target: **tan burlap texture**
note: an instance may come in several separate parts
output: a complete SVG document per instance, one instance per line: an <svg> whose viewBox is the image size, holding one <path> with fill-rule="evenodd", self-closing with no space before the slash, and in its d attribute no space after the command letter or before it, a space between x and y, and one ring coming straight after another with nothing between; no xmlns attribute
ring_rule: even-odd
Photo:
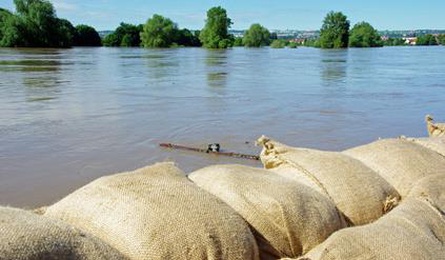
<svg viewBox="0 0 445 260"><path fill-rule="evenodd" d="M431 175L424 178L417 182L414 186L410 191L407 197L410 198L420 198L426 200L433 205L439 209L445 214L445 173L441 173L439 174Z"/></svg>
<svg viewBox="0 0 445 260"><path fill-rule="evenodd" d="M420 138L406 138L405 136L405 139L413 142L417 144L421 145L434 151L443 156L445 156L445 137L440 137Z"/></svg>
<svg viewBox="0 0 445 260"><path fill-rule="evenodd" d="M416 182L427 176L444 172L445 168L445 157L430 149L412 142L403 138L396 139L385 139L376 141L372 143L347 150L344 153L359 160L378 173L388 182L395 187L402 197L406 197L413 186Z"/></svg>
<svg viewBox="0 0 445 260"><path fill-rule="evenodd" d="M100 178L79 189L57 203L47 208L45 216L62 220L99 237L113 246L131 259L259 259L259 254L256 241L247 224L234 210L219 199L198 187L186 178L185 174L172 163L160 163L134 171Z"/></svg>
<svg viewBox="0 0 445 260"><path fill-rule="evenodd" d="M348 218L351 225L362 225L376 220L394 207L398 202L400 197L398 193L391 185L375 172L361 162L357 160L339 152L330 152L311 149L291 147L270 139L264 136L256 141L264 147L260 156L265 168L281 176L310 186L324 194L333 201L341 212Z"/></svg>
<svg viewBox="0 0 445 260"><path fill-rule="evenodd" d="M254 230L258 240L262 259L276 259L282 257L297 257L324 241L331 233L342 228L346 227L346 223L332 201L317 191L305 185L289 180L269 171L263 169L239 165L214 165L193 172L188 177L200 187L220 198L242 215Z"/></svg>
<svg viewBox="0 0 445 260"><path fill-rule="evenodd" d="M96 259L111 260L126 259L123 255L103 241L60 221L48 218L20 209L4 207L0 207L0 259L5 260L46 260L65 259L96 260Z"/></svg>
<svg viewBox="0 0 445 260"><path fill-rule="evenodd" d="M432 259L441 260L445 259L445 222L443 214L436 208L426 201L417 199L406 199L397 207L374 223L358 227L346 228L335 233L324 242L299 259L324 260L345 259L366 260L370 259L383 260L400 260L404 259L417 260L421 260Z"/></svg>

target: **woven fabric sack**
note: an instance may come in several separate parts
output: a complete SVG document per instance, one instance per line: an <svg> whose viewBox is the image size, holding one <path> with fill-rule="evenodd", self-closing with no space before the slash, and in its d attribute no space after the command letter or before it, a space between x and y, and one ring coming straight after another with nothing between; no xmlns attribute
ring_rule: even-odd
<svg viewBox="0 0 445 260"><path fill-rule="evenodd" d="M404 139L400 138L398 139L382 139L366 145L361 146L344 151L344 153L361 161L379 174L399 191L402 198L406 197L410 190L417 181L427 176L443 172L445 168L445 157L432 150Z"/></svg>
<svg viewBox="0 0 445 260"><path fill-rule="evenodd" d="M404 138L417 144L421 145L434 151L443 156L445 156L445 137L432 137L428 138Z"/></svg>
<svg viewBox="0 0 445 260"><path fill-rule="evenodd" d="M123 255L103 241L60 221L48 218L20 209L5 207L0 207L0 259L10 260L41 260L64 259L80 259L89 260L102 259L106 260L111 259L126 259Z"/></svg>
<svg viewBox="0 0 445 260"><path fill-rule="evenodd" d="M349 220L352 225L361 225L369 223L376 220L394 207L398 202L400 197L398 193L391 185L375 172L359 161L339 152L331 152L312 149L299 148L287 146L263 136L258 141L263 147L260 157L266 169L268 169L282 176L305 184L316 189L326 195L335 203L338 208Z"/></svg>
<svg viewBox="0 0 445 260"><path fill-rule="evenodd" d="M242 215L252 228L259 242L261 259L276 259L282 257L297 257L324 241L328 236L337 230L346 227L346 222L331 201L317 191L304 185L289 180L264 169L238 165L214 165L192 172L188 177L200 187L220 198Z"/></svg>
<svg viewBox="0 0 445 260"><path fill-rule="evenodd" d="M445 259L445 221L443 215L434 207L425 201L414 199L406 199L397 207L389 213L374 223L358 227L354 227L341 230L335 233L320 245L312 250L301 259L322 260L345 259L353 259L357 260L364 259L398 260L403 259L421 260L428 259Z"/></svg>
<svg viewBox="0 0 445 260"><path fill-rule="evenodd" d="M159 163L132 172L128 172L100 178L86 185L55 204L47 208L45 216L57 218L89 232L103 239L127 256L132 259L258 259L259 255L258 248L254 237L245 221L231 208L219 199L201 189L187 179L184 173L172 163Z"/></svg>
<svg viewBox="0 0 445 260"><path fill-rule="evenodd" d="M408 195L409 198L420 198L426 200L436 207L440 209L441 211L445 213L445 172L441 172L443 173L428 176L424 178L417 182L411 190Z"/></svg>

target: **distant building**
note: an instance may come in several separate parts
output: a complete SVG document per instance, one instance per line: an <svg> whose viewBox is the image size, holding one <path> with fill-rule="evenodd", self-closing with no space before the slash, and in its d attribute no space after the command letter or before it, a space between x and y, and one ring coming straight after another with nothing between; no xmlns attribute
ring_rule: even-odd
<svg viewBox="0 0 445 260"><path fill-rule="evenodd" d="M401 39L405 40L405 43L408 45L416 45L417 41L417 37L405 37Z"/></svg>

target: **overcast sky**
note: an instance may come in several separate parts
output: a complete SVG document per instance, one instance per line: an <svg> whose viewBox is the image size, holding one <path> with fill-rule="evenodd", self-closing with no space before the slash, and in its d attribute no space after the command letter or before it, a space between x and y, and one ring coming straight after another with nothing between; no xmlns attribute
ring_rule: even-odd
<svg viewBox="0 0 445 260"><path fill-rule="evenodd" d="M316 30L320 28L324 17L330 11L341 11L347 16L352 25L361 21L367 21L378 30L445 29L445 0L376 0L360 1L354 0L333 1L312 0L308 1L286 0L228 0L224 1L206 0L159 0L155 1L139 0L50 0L56 8L58 18L66 18L75 25L86 24L94 27L98 30L114 30L122 22L137 24L143 23L154 14L159 14L171 19L181 28L200 29L204 26L207 9L216 6L220 6L226 9L233 22L232 29L247 29L252 23L259 23L269 29L283 29ZM0 0L0 7L14 11L13 0Z"/></svg>

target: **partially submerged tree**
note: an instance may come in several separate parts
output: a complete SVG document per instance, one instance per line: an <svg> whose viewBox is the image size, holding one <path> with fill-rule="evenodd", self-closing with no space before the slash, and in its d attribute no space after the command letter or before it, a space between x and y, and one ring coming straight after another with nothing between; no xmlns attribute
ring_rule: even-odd
<svg viewBox="0 0 445 260"><path fill-rule="evenodd" d="M431 34L427 34L425 35L424 35L417 37L416 45L438 45L438 44L437 40L435 36Z"/></svg>
<svg viewBox="0 0 445 260"><path fill-rule="evenodd" d="M169 19L155 13L152 18L148 19L146 23L143 27L142 33L140 34L142 42L142 46L148 48L163 48L170 47L174 43L175 37L177 34L178 29L176 24Z"/></svg>
<svg viewBox="0 0 445 260"><path fill-rule="evenodd" d="M202 30L199 37L204 47L216 49L217 48L227 48L233 46L233 42L234 40L233 36L229 35L228 31L231 26L232 22L230 18L228 18L226 10L219 6L211 8L207 12L207 18L205 26Z"/></svg>
<svg viewBox="0 0 445 260"><path fill-rule="evenodd" d="M76 46L102 46L101 39L98 33L93 27L86 25L79 25L77 26L76 27L76 34L73 41L73 45Z"/></svg>
<svg viewBox="0 0 445 260"><path fill-rule="evenodd" d="M325 16L322 27L320 31L320 40L319 40L321 48L344 48L348 47L349 31L350 23L347 18L343 13L339 12L335 12L331 11Z"/></svg>
<svg viewBox="0 0 445 260"><path fill-rule="evenodd" d="M445 45L445 34L441 34L439 35L438 35L437 39L439 43L439 44L444 45Z"/></svg>
<svg viewBox="0 0 445 260"><path fill-rule="evenodd" d="M0 26L0 46L7 47L70 47L72 42L73 33L71 23L66 20L57 18L53 5L49 1L43 0L14 0L17 13L15 14L2 10L1 19L3 20Z"/></svg>
<svg viewBox="0 0 445 260"><path fill-rule="evenodd" d="M287 44L287 41L283 39L275 39L277 40L273 40L270 46L272 48L285 48Z"/></svg>
<svg viewBox="0 0 445 260"><path fill-rule="evenodd" d="M264 27L259 24L252 24L250 28L246 31L244 35L243 42L244 46L249 47L257 47L266 46L270 44L270 32Z"/></svg>
<svg viewBox="0 0 445 260"><path fill-rule="evenodd" d="M374 29L369 23L365 22L361 22L354 25L350 32L349 39L349 47L381 47L383 46L383 42L377 30Z"/></svg>
<svg viewBox="0 0 445 260"><path fill-rule="evenodd" d="M175 41L179 46L184 46L199 47L202 45L199 39L199 31L194 32L194 33L187 29L182 29L177 31L177 35Z"/></svg>
<svg viewBox="0 0 445 260"><path fill-rule="evenodd" d="M75 27L71 24L71 22L65 19L61 19L57 18L57 25L56 23L58 37L56 37L58 40L58 44L55 44L59 47L71 47L73 44L74 39L77 35L77 31Z"/></svg>
<svg viewBox="0 0 445 260"><path fill-rule="evenodd" d="M140 36L143 29L143 25L134 25L122 22L116 29L113 33L107 35L103 40L103 45L113 47L135 47L141 45L141 40Z"/></svg>

